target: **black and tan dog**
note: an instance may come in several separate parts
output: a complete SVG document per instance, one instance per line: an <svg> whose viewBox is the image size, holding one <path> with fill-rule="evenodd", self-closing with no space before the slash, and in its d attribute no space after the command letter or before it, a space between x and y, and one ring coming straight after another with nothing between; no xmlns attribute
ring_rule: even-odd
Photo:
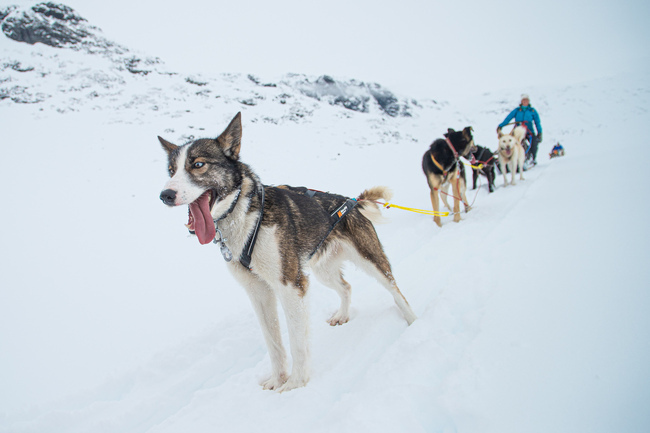
<svg viewBox="0 0 650 433"><path fill-rule="evenodd" d="M472 162L472 166L483 166L480 169L472 167L473 175L473 190L476 188L479 175L483 175L487 178L489 193L492 193L495 189L495 167L498 159L497 155L487 148L480 146L476 146L476 151L471 153L473 157Z"/></svg>
<svg viewBox="0 0 650 433"><path fill-rule="evenodd" d="M460 221L460 182L456 181L459 177L459 157L466 157L476 149L473 139L471 127L467 127L460 131L456 131L450 128L444 135L445 139L436 139L425 153L422 160L422 168L426 177L430 190L431 201L434 212L440 212L439 197L440 191L444 184L451 182L454 200L453 214L455 223ZM438 226L442 226L440 216L434 215L434 221Z"/></svg>
<svg viewBox="0 0 650 433"><path fill-rule="evenodd" d="M458 170L456 172L456 179L450 179L450 181L442 184L440 190L442 202L443 202L445 207L450 211L452 211L452 208L449 204L447 198L450 194L448 192L450 184L454 184L455 182L458 188L459 196L463 203L466 214L471 209L466 196L467 185L465 168L463 163L459 162L458 166Z"/></svg>
<svg viewBox="0 0 650 433"><path fill-rule="evenodd" d="M309 267L318 280L335 290L341 298L340 309L328 320L332 326L348 322L352 288L343 278L341 267L344 261L351 261L376 279L389 291L408 324L415 320L416 316L398 287L373 225L381 216L376 200L388 200L390 193L385 187L376 187L365 191L355 200L338 195L285 186L275 187L263 185L250 167L239 160L242 133L241 118L239 112L217 139L201 139L180 147L158 137L168 155L170 179L161 194L162 201L169 206L189 205L189 228L202 244L219 243L228 268L246 290L260 323L270 356L272 371L270 377L262 383L263 387L281 392L304 386L309 380L310 351L308 341L308 308L305 297L309 283L305 269ZM282 341L277 306L278 297L286 315L293 366L289 376L287 357ZM197 269L197 278L208 277L211 272Z"/></svg>

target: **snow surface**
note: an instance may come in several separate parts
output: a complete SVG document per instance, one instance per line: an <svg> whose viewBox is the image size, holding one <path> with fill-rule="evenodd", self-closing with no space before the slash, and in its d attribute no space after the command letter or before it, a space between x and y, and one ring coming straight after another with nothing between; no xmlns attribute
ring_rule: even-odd
<svg viewBox="0 0 650 433"><path fill-rule="evenodd" d="M519 89L440 104L420 104L411 117L392 118L380 112L358 113L297 94L291 95L307 115L291 121L268 122L263 119L283 119L288 107L268 99L254 106L243 104L225 88L222 100L202 104L189 97L164 100L168 111L149 109L166 88L149 93L151 84L136 77L130 87L152 99L133 98L130 90L121 90L72 111L69 99L31 105L0 100L3 202L0 225L0 432L283 432L646 432L650 430L650 322L648 198L645 175L646 128L650 120L650 70L562 88L529 88L545 128L537 165L518 185L505 187L498 176L496 192L488 194L486 185L467 194L475 207L457 225L447 218L440 229L428 217L395 209L383 211L390 221L377 229L400 286L419 318L408 328L387 292L351 266L346 275L353 288L352 321L332 328L325 321L338 306L337 294L313 281L309 293L311 313L312 379L306 387L282 394L262 390L258 382L271 369L262 336L245 294L227 271L216 246L202 246L185 231L186 210L163 207L157 196L166 180L166 160L155 136L181 143L188 136L216 136L239 109L244 113L243 157L267 184L289 183L354 196L372 185L389 185L394 191L394 204L429 209L429 191L419 165L424 150L449 127L473 126L478 144L496 148L495 127L516 103ZM548 152L558 140L566 147L567 156L548 161ZM45 82L21 78L37 86L63 86L61 77ZM49 54L55 48L29 47Z"/></svg>

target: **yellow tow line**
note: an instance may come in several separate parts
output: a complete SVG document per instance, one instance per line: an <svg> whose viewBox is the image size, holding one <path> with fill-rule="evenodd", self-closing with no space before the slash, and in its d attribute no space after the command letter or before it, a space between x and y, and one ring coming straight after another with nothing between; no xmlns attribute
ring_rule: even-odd
<svg viewBox="0 0 650 433"><path fill-rule="evenodd" d="M438 212L434 211L405 207L389 203L382 203L376 202L379 204L383 205L383 207L387 209L391 208L395 208L413 212L420 214L436 216L445 217L449 216L451 212L442 212L438 211Z"/></svg>
<svg viewBox="0 0 650 433"><path fill-rule="evenodd" d="M376 202L377 204L381 204L384 208L388 209L391 208L395 208L421 214L433 216L447 217L450 216L450 212L439 212L414 208L405 207L389 203ZM480 170L485 166L482 164L477 165L477 166L463 162L464 164L469 166L472 168Z"/></svg>

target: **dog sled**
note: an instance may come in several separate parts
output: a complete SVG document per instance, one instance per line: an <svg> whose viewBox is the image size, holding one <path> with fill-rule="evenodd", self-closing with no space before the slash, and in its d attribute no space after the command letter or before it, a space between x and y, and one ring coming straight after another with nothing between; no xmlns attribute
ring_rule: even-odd
<svg viewBox="0 0 650 433"><path fill-rule="evenodd" d="M565 155L565 150L563 146L558 142L553 148L549 154L549 158L551 159Z"/></svg>
<svg viewBox="0 0 650 433"><path fill-rule="evenodd" d="M526 136L522 141L522 145L524 149L525 153L524 165L523 166L523 171L526 171L535 166L536 164L533 158L534 158L532 151L531 153L533 135L524 122L516 122L514 127L521 126L526 127Z"/></svg>

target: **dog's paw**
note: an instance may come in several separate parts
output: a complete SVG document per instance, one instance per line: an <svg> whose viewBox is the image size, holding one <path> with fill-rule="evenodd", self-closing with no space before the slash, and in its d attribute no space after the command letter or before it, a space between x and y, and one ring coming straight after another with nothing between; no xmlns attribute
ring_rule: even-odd
<svg viewBox="0 0 650 433"><path fill-rule="evenodd" d="M461 217L460 214L456 213L454 216L454 222L459 222L461 221Z"/></svg>
<svg viewBox="0 0 650 433"><path fill-rule="evenodd" d="M265 380L260 383L264 390L277 390L288 381L288 374L284 373L277 375L271 375L271 377Z"/></svg>
<svg viewBox="0 0 650 433"><path fill-rule="evenodd" d="M280 393L292 390L297 388L304 387L308 383L309 379L308 377L297 377L294 373L283 385L276 389L277 392Z"/></svg>
<svg viewBox="0 0 650 433"><path fill-rule="evenodd" d="M516 186L516 182L514 181L513 180L510 184L514 186L515 184Z"/></svg>
<svg viewBox="0 0 650 433"><path fill-rule="evenodd" d="M328 323L332 326L342 325L348 322L349 320L349 315L343 314L340 312L336 312L328 321Z"/></svg>
<svg viewBox="0 0 650 433"><path fill-rule="evenodd" d="M440 217L434 217L434 222L440 227L442 227L442 225Z"/></svg>

